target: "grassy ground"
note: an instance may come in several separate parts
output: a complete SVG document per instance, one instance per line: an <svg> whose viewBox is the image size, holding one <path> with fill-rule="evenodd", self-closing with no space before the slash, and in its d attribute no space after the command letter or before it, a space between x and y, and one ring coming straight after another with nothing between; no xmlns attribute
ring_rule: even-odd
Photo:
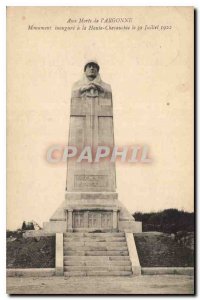
<svg viewBox="0 0 200 300"><path fill-rule="evenodd" d="M171 235L163 234L144 233L135 235L135 240L139 258L142 267L194 267L194 251L178 243L169 236Z"/></svg>
<svg viewBox="0 0 200 300"><path fill-rule="evenodd" d="M26 238L21 237L23 236L19 234L14 236L7 238L7 268L55 268L55 237Z"/></svg>

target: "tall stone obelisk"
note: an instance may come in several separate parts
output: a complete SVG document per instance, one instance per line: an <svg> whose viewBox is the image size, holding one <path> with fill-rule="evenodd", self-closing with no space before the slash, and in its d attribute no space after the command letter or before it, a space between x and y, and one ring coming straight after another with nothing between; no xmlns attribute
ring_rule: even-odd
<svg viewBox="0 0 200 300"><path fill-rule="evenodd" d="M110 86L102 81L98 72L96 72L99 67L96 63L92 62L86 65L83 79L79 81L73 86L71 102L70 120L69 139L69 145L74 146L81 150L87 146L91 149L94 155L98 146L107 146L112 148L114 146L113 123L113 114L112 95ZM98 163L80 162L69 160L68 164L67 185L67 190L70 192L115 192L116 187L115 178L115 165L107 160L102 160ZM88 79L91 72L95 72L94 74L95 78ZM89 75L87 76L87 71Z"/></svg>
<svg viewBox="0 0 200 300"><path fill-rule="evenodd" d="M118 195L116 192L116 178L115 163L105 158L98 162L94 162L94 156L91 163L87 159L80 162L72 159L68 160L67 171L67 177L65 201L62 204L56 211L48 223L44 223L44 229L48 231L60 232L71 231L100 231L104 232L109 231L116 231L120 230L124 231L137 232L141 232L141 222L135 222L131 215L118 200ZM80 151L86 147L92 150L92 155L96 154L97 147L102 146L113 148L114 144L113 115L112 91L110 86L102 81L99 72L100 67L96 61L91 60L86 63L84 67L84 74L82 79L74 84L72 91L70 114L70 118L69 137L68 142L69 146L75 146Z"/></svg>

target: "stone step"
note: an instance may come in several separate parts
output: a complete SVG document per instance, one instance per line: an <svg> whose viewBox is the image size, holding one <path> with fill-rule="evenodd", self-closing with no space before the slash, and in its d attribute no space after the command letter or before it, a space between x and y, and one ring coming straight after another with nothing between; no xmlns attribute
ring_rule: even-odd
<svg viewBox="0 0 200 300"><path fill-rule="evenodd" d="M66 246L65 244L64 249L64 251L128 251L127 246L119 246L111 245L103 246L99 245L87 246L88 245L80 246L76 246L70 245Z"/></svg>
<svg viewBox="0 0 200 300"><path fill-rule="evenodd" d="M132 272L130 271L101 271L95 270L97 271L72 271L64 272L64 276L69 277L78 276L82 277L83 276L132 276Z"/></svg>
<svg viewBox="0 0 200 300"><path fill-rule="evenodd" d="M94 246L104 247L109 246L124 247L128 244L125 242L108 242L100 241L102 242L94 241L81 241L77 242L75 241L65 242L64 240L64 247L73 247Z"/></svg>
<svg viewBox="0 0 200 300"><path fill-rule="evenodd" d="M65 266L64 268L64 272L73 271L109 271L130 271L132 270L131 266L121 266L105 265L101 266L97 265L99 266Z"/></svg>
<svg viewBox="0 0 200 300"><path fill-rule="evenodd" d="M76 262L83 261L101 261L103 262L106 261L109 263L111 261L115 262L122 261L130 261L130 260L129 256L97 256L77 256L73 255L75 256L64 256L64 262L68 261L72 261Z"/></svg>
<svg viewBox="0 0 200 300"><path fill-rule="evenodd" d="M64 250L64 256L97 256L129 256L128 251L124 250L106 250L108 251L102 250L81 250L83 251L75 250Z"/></svg>
<svg viewBox="0 0 200 300"><path fill-rule="evenodd" d="M64 238L67 237L125 237L125 233L123 232L111 232L99 233L91 232L93 233L85 232L71 232L73 233L67 232L69 233L64 233Z"/></svg>
<svg viewBox="0 0 200 300"><path fill-rule="evenodd" d="M104 259L106 260L64 260L64 266L98 266L102 264L103 265L105 264L113 266L131 266L131 264L130 260L121 260L115 261ZM105 258L107 258L106 255Z"/></svg>
<svg viewBox="0 0 200 300"><path fill-rule="evenodd" d="M64 237L63 241L66 242L70 243L73 242L103 242L126 242L126 241L125 237Z"/></svg>

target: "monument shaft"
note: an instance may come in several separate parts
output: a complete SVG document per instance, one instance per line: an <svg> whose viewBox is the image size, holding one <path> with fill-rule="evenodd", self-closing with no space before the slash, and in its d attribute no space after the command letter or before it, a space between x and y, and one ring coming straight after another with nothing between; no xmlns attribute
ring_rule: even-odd
<svg viewBox="0 0 200 300"><path fill-rule="evenodd" d="M107 146L112 148L114 145L113 122L113 116L112 97L111 92L106 98L99 94L93 92L89 94L79 95L72 96L71 103L69 139L69 146L76 146L80 151L86 146L90 146L94 155L98 146ZM67 190L70 191L112 191L114 192L116 188L115 177L115 164L103 158L99 163L88 163L87 161L81 162L76 162L73 160L68 161L67 182Z"/></svg>

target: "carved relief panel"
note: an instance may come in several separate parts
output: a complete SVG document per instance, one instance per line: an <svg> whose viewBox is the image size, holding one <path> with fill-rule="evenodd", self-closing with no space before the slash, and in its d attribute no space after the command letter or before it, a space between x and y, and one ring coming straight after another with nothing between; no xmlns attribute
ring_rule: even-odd
<svg viewBox="0 0 200 300"><path fill-rule="evenodd" d="M73 214L73 228L88 228L107 229L111 229L113 226L113 214L110 210L109 212L105 211L74 211Z"/></svg>

